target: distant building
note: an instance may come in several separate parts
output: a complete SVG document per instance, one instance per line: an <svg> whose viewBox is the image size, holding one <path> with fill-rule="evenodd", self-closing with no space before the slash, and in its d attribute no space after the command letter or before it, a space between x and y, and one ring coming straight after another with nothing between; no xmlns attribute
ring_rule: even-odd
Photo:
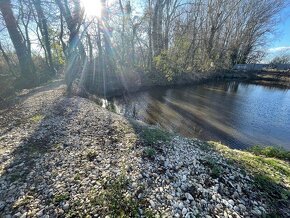
<svg viewBox="0 0 290 218"><path fill-rule="evenodd" d="M234 70L243 71L260 70L272 69L279 70L290 70L290 64L236 64L233 68Z"/></svg>

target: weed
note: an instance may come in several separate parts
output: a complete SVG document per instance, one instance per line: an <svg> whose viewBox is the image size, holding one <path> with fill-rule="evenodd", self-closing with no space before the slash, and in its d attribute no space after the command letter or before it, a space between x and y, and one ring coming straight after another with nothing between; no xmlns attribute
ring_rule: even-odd
<svg viewBox="0 0 290 218"><path fill-rule="evenodd" d="M10 175L10 182L14 182L22 178L21 174L19 173L21 172L16 172Z"/></svg>
<svg viewBox="0 0 290 218"><path fill-rule="evenodd" d="M147 148L144 148L143 152L143 156L146 157L148 157L150 159L154 159L154 158L156 154L156 150L154 148L150 147L145 147Z"/></svg>
<svg viewBox="0 0 290 218"><path fill-rule="evenodd" d="M87 153L87 157L89 161L93 161L97 156L97 153L94 151L90 151Z"/></svg>
<svg viewBox="0 0 290 218"><path fill-rule="evenodd" d="M129 183L128 179L123 175L120 176L114 180L109 181L109 182L104 185L104 189L96 196L94 196L90 199L91 203L97 206L98 205L108 209L107 213L109 213L110 217L136 217L138 213L138 203L131 197L127 194L127 187Z"/></svg>
<svg viewBox="0 0 290 218"><path fill-rule="evenodd" d="M41 121L44 117L44 116L40 114L36 114L30 118L31 121L35 123L37 123Z"/></svg>
<svg viewBox="0 0 290 218"><path fill-rule="evenodd" d="M62 193L64 194L59 194L54 196L53 202L55 203L59 203L63 201L69 200L69 194L67 193Z"/></svg>
<svg viewBox="0 0 290 218"><path fill-rule="evenodd" d="M168 142L170 141L172 137L171 134L160 129L156 128L151 128L145 127L147 128L143 128L143 129L140 133L140 135L142 139L145 143L149 145L153 145L159 142Z"/></svg>
<svg viewBox="0 0 290 218"><path fill-rule="evenodd" d="M53 145L54 149L59 150L61 150L63 147L61 143L57 143L59 144L55 144Z"/></svg>
<svg viewBox="0 0 290 218"><path fill-rule="evenodd" d="M106 109L114 113L117 113L117 109L115 104L113 102L109 102L107 106L106 105Z"/></svg>
<svg viewBox="0 0 290 218"><path fill-rule="evenodd" d="M152 209L150 208L151 209L147 208L144 213L145 217L148 218L154 218L155 216L155 215Z"/></svg>
<svg viewBox="0 0 290 218"><path fill-rule="evenodd" d="M77 173L74 177L74 180L77 181L81 179L80 174Z"/></svg>
<svg viewBox="0 0 290 218"><path fill-rule="evenodd" d="M205 163L211 170L211 171L210 175L215 179L219 177L221 175L222 171L222 170L219 166L217 162L212 158L210 158L206 160Z"/></svg>

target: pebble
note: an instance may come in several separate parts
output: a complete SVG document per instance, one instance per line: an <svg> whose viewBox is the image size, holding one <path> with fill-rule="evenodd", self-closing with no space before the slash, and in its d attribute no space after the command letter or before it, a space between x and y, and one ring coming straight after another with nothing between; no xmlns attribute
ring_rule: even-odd
<svg viewBox="0 0 290 218"><path fill-rule="evenodd" d="M4 201L0 201L0 212L3 208L4 210L5 204L5 202Z"/></svg>
<svg viewBox="0 0 290 218"><path fill-rule="evenodd" d="M68 210L70 206L69 203L65 203L63 206L63 208L66 212Z"/></svg>
<svg viewBox="0 0 290 218"><path fill-rule="evenodd" d="M185 193L185 196L188 200L193 201L194 200L193 196L189 193Z"/></svg>
<svg viewBox="0 0 290 218"><path fill-rule="evenodd" d="M187 209L185 208L183 208L182 211L183 216L185 216L187 212Z"/></svg>
<svg viewBox="0 0 290 218"><path fill-rule="evenodd" d="M233 206L235 205L233 204L235 204L233 200L230 199L228 202L230 204Z"/></svg>
<svg viewBox="0 0 290 218"><path fill-rule="evenodd" d="M155 208L155 204L153 200L151 200L149 201L152 208Z"/></svg>

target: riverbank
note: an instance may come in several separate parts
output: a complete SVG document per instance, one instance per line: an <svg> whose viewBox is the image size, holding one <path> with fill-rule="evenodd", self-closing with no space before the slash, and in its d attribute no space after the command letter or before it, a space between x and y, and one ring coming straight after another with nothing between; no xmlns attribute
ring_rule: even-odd
<svg viewBox="0 0 290 218"><path fill-rule="evenodd" d="M88 99L65 96L65 87L60 84L23 95L17 104L1 112L0 131L0 217L7 217L127 217L245 217L261 217L267 214L289 217L289 162L257 156L244 151L233 150L213 143L209 143L194 139L188 139L177 136L107 111ZM266 188L270 188L273 193L268 193ZM278 193L274 190L284 190Z"/></svg>
<svg viewBox="0 0 290 218"><path fill-rule="evenodd" d="M182 73L173 76L171 80L169 80L161 73L136 73L136 78L122 78L114 79L106 84L104 89L104 83L101 81L99 81L98 90L91 91L91 94L95 94L97 92L100 97L110 98L115 97L122 96L127 94L145 91L155 88L175 88L187 86L198 85L216 81L236 81L252 83L253 84L269 86L288 89L290 88L290 73L286 71L285 72L273 71L242 71L224 70L212 72L194 73ZM83 95L84 93L80 94Z"/></svg>

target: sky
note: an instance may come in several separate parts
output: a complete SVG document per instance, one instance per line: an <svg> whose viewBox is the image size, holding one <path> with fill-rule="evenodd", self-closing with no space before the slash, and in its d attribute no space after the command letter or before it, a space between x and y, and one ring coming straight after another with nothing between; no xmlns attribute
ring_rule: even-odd
<svg viewBox="0 0 290 218"><path fill-rule="evenodd" d="M269 43L267 47L268 54L264 61L266 61L266 62L270 60L274 57L284 52L290 51L290 3L288 6L281 11L279 15L280 21L277 26L277 31L270 39Z"/></svg>

